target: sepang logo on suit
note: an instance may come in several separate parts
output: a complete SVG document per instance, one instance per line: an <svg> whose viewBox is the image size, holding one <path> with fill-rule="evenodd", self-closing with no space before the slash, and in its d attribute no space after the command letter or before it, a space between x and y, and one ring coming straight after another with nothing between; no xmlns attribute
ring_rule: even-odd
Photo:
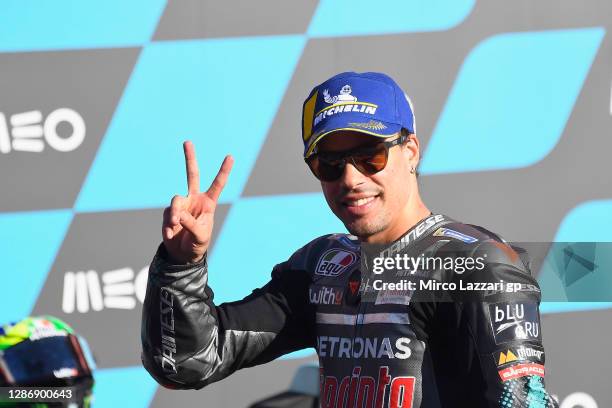
<svg viewBox="0 0 612 408"><path fill-rule="evenodd" d="M528 363L526 364L521 364L513 365L505 369L498 371L500 377L503 382L526 376L532 376L545 377L545 368L542 364Z"/></svg>
<svg viewBox="0 0 612 408"><path fill-rule="evenodd" d="M322 255L318 262L314 274L326 276L338 276L341 274L357 260L357 256L355 253L339 249L330 249Z"/></svg>

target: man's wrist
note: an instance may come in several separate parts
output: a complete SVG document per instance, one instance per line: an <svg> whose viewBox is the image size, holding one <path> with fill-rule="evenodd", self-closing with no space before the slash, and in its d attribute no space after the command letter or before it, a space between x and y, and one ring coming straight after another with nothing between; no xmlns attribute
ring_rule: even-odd
<svg viewBox="0 0 612 408"><path fill-rule="evenodd" d="M202 256L195 260L184 260L178 259L172 256L167 249L164 243L161 243L158 252L159 257L165 262L171 265L182 266L192 266L196 265L201 264L205 261L207 256L207 251Z"/></svg>

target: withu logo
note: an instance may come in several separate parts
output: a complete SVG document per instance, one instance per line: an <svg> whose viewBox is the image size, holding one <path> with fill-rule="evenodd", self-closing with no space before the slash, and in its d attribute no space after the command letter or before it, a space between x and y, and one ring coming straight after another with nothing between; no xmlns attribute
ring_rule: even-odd
<svg viewBox="0 0 612 408"><path fill-rule="evenodd" d="M62 303L62 311L68 314L76 312L85 313L91 311L100 311L104 309L125 309L130 310L135 308L137 299L142 303L145 296L149 266L145 266L136 276L132 268L123 268L100 273L93 270L74 272L66 272L64 276Z"/></svg>
<svg viewBox="0 0 612 408"><path fill-rule="evenodd" d="M12 151L16 151L40 153L44 150L45 142L54 150L62 152L69 152L78 148L84 140L86 132L85 122L79 113L69 108L59 108L50 113L43 122L42 112L36 110L15 114L10 117L8 123L4 114L0 111L0 153L6 154ZM72 134L64 138L58 134L57 129L61 122L69 123L72 128Z"/></svg>

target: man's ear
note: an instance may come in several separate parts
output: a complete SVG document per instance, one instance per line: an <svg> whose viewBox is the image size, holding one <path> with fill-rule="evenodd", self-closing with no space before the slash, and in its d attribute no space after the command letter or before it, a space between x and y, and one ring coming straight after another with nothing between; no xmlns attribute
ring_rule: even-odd
<svg viewBox="0 0 612 408"><path fill-rule="evenodd" d="M419 163L420 159L420 143L416 134L408 134L408 140L405 142L403 147L406 149L406 153L409 155L409 159L412 166L417 167Z"/></svg>

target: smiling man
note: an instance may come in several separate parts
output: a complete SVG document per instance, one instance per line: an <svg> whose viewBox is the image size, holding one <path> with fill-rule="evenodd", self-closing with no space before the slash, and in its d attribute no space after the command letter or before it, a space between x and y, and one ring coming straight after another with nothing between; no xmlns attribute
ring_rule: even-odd
<svg viewBox="0 0 612 408"><path fill-rule="evenodd" d="M325 197L331 209L353 235L359 237L362 242L392 242L430 213L420 198L416 177L408 177L414 175L419 156L418 139L406 131L396 134L381 142L381 138L351 131L343 130L318 142L317 152L306 159L313 172L320 180ZM378 167L383 167L385 171L376 171Z"/></svg>
<svg viewBox="0 0 612 408"><path fill-rule="evenodd" d="M499 237L481 227L464 224L430 211L420 198L416 170L420 157L412 104L396 83L383 73L340 73L314 88L304 103L302 126L305 162L320 182L329 207L351 233L319 236L274 268L270 282L241 301L215 305L208 281L206 258L217 200L231 169L232 159L227 156L209 190L201 192L193 144L184 143L189 195L175 197L163 213L162 242L151 265L142 321L143 365L159 383L170 388L200 388L224 378L238 369L268 362L284 354L307 347L315 347L319 358L322 407L556 407L544 388L544 353L539 318L540 292L523 256ZM479 284L509 283L522 290L471 291L468 295L446 290L418 290L423 281L429 287L499 287ZM419 269L390 268L385 274L372 269L372 261L379 266L410 258ZM399 283L410 282L404 290L376 290Z"/></svg>

